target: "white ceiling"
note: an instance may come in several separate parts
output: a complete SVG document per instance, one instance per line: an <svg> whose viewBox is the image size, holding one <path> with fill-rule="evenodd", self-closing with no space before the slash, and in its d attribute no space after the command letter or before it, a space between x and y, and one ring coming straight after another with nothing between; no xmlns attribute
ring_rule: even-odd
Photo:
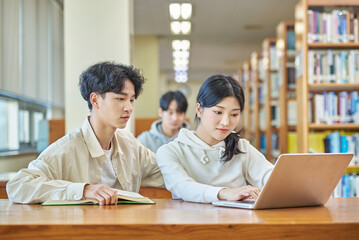
<svg viewBox="0 0 359 240"><path fill-rule="evenodd" d="M159 37L159 41L160 71L165 73L168 81L174 81L174 75L172 63L172 52L171 41L174 39L189 39L191 42L189 70L188 71L189 81L202 81L211 75L216 73L235 74L238 68L244 61L249 60L251 51L261 51L263 39L276 36L276 27L280 21L294 21L294 10L295 4L300 0L193 0L189 1L153 0L134 0L135 24L135 35L154 35ZM192 25L192 30L191 34L186 36L172 35L170 29L170 19L168 7L170 2L191 2L193 10L191 19Z"/></svg>

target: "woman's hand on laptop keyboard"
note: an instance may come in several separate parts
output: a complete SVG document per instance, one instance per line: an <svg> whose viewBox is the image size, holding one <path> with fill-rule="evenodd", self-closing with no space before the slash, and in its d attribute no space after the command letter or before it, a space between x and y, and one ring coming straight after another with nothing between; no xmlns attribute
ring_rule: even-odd
<svg viewBox="0 0 359 240"><path fill-rule="evenodd" d="M256 199L258 196L261 190L258 188L251 186L247 185L239 188L224 188L218 192L218 199L221 200L231 200L233 201L238 200L242 200L250 198L252 198Z"/></svg>

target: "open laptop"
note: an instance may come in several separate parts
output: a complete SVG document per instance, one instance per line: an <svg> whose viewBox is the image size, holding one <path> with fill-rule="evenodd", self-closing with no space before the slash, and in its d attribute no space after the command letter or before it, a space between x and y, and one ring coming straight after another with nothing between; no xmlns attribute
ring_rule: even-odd
<svg viewBox="0 0 359 240"><path fill-rule="evenodd" d="M336 154L328 153L322 154L284 154L280 155L267 182L256 200L251 199L240 201L216 201L211 204L218 206L254 209L262 209L277 208L296 207L324 205L328 200L353 157L353 153L340 153Z"/></svg>

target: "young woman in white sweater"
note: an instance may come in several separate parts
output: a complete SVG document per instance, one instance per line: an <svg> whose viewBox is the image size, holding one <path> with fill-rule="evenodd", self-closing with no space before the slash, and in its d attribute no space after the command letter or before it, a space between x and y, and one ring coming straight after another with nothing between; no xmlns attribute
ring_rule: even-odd
<svg viewBox="0 0 359 240"><path fill-rule="evenodd" d="M265 157L246 140L239 137L239 132L234 132L244 107L244 93L238 82L228 75L212 75L202 85L197 96L196 119L199 123L198 127L194 132L183 128L175 140L159 148L156 154L157 162L163 175L167 189L172 192L174 198L178 198L187 201L207 203L217 200L240 200L248 198L257 198L260 191L272 172L273 166Z"/></svg>

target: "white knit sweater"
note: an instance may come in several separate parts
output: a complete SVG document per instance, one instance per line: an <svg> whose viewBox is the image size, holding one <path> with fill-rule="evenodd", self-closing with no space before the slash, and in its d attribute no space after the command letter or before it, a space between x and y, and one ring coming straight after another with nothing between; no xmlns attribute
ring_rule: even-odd
<svg viewBox="0 0 359 240"><path fill-rule="evenodd" d="M224 187L233 188L241 187L249 184L257 187L262 188L272 172L273 166L270 162L265 159L264 155L254 148L247 140L239 139L239 149L245 153L236 155L230 161L223 164L220 160L225 148L225 143L222 141L214 146L210 146L195 135L194 132L187 129L181 129L177 139L159 148L156 154L156 159L164 178L167 189L172 192L173 195L186 201L209 203L213 201L218 200L217 196L219 191Z"/></svg>

